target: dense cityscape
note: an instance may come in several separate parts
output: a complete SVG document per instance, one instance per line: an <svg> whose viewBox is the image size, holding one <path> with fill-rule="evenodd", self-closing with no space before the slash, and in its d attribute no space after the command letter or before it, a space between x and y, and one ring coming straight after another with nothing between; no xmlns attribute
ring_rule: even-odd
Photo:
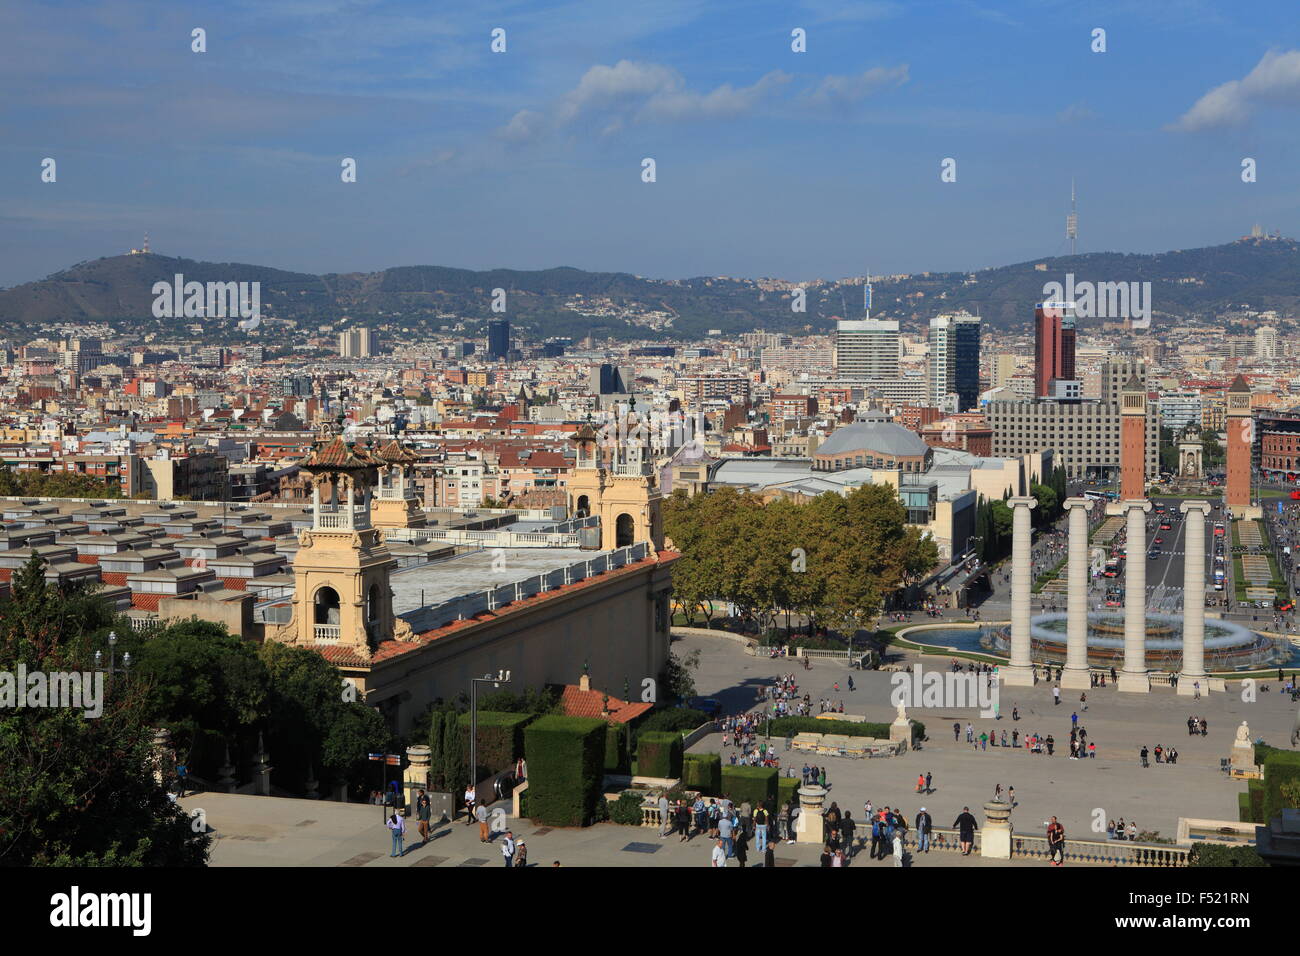
<svg viewBox="0 0 1300 956"><path fill-rule="evenodd" d="M824 269L801 252L777 272L741 216L726 227L690 210L724 185L694 166L690 195L674 195L676 140L659 152L639 138L689 120L721 157L737 146L713 138L728 121L751 134L800 110L863 136L892 97L924 97L921 59L842 74L795 71L785 59L747 85L721 78L711 91L644 57L665 40L630 14L599 13L644 59L590 64L566 93L549 90L555 79L499 77L464 94L513 104L488 137L450 119L447 151L425 161L360 114L418 100L404 87L420 74L394 36L413 28L445 57L471 34L482 49L464 62L525 57L546 29L536 11L514 28L377 11L354 43L373 72L375 49L405 62L349 121L369 129L376 156L351 146L336 158L304 128L302 149L270 132L264 153L217 129L204 132L236 159L325 177L388 211L332 206L337 250L285 180L255 189L262 227L231 232L215 215L210 236L124 185L109 227L77 181L79 156L61 137L38 163L46 209L16 211L37 241L6 265L0 290L0 864L42 874L33 905L53 928L130 927L136 936L159 933L197 883L113 883L130 869L244 879L254 868L295 867L306 881L286 898L312 899L321 868L382 882L404 868L878 868L923 871L934 892L972 887L970 869L992 867L1026 894L1035 869L1064 869L1105 928L1245 929L1262 909L1268 872L1300 863L1300 247L1294 198L1212 199L1206 218L1144 233L1115 225L1149 191L1153 220L1172 215L1150 186L1099 197L1057 153L1050 176L1023 189L1036 198L994 223L991 208L917 199L919 187L900 179L897 193L960 222L965 244L913 230L893 197L879 196L899 234L845 254L839 229L797 240L826 255ZM1250 31L1247 76L1206 65L1161 135L1191 138L1258 122L1293 105L1300 54ZM638 155L632 185L668 196L665 207L548 177L528 195L585 197L553 236L515 245L535 210L482 226L458 204L512 171L608 161L621 136ZM809 36L928 20L893 4L809 4L776 37L783 56L806 54ZM290 56L249 89L293 89L293 110L336 81ZM438 198L450 224L425 248L410 239L432 168L461 181ZM1033 6L963 12L984 37L1023 28ZM926 165L931 189L960 189L979 175L942 152ZM207 12L238 46L236 61L258 44L248 15ZM691 25L751 16L655 8L675 37ZM230 110L268 128L291 114L240 93ZM1058 13L1090 55L1107 54L1107 30ZM1234 19L1214 4L1192 3L1197 34ZM23 7L37 49L75 55ZM207 84L208 27L183 29ZM592 218L643 217L646 243ZM1184 164L1203 158L1175 146L1180 184L1211 194ZM917 123L952 131L953 113L921 110ZM717 256L701 254L694 231L718 227ZM681 251L656 230L687 216ZM1080 100L1057 123L1098 122ZM1228 169L1254 190L1253 157ZM104 135L131 153L130 125ZM345 27L351 15L324 3L318 12ZM570 69L591 52L549 53ZM239 884L214 883L213 899L233 898ZM386 214L391 243L369 231ZM321 49L349 49L328 29Z"/></svg>

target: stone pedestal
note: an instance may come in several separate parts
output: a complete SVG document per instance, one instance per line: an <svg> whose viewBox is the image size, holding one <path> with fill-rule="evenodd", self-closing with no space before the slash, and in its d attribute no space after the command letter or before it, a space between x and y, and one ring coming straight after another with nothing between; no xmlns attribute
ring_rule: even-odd
<svg viewBox="0 0 1300 956"><path fill-rule="evenodd" d="M891 724L889 737L890 743L902 743L905 749L910 749L913 737L913 721L907 717L905 706L900 703L896 718Z"/></svg>
<svg viewBox="0 0 1300 956"><path fill-rule="evenodd" d="M796 842L823 845L825 841L824 823L823 816L825 799L828 792L825 788L818 786L809 786L799 788L800 812L795 824Z"/></svg>
<svg viewBox="0 0 1300 956"><path fill-rule="evenodd" d="M1230 755L1230 768L1233 773L1242 773L1253 775L1257 772L1254 756L1254 747L1250 737L1250 733L1247 722L1243 721L1238 727Z"/></svg>
<svg viewBox="0 0 1300 956"><path fill-rule="evenodd" d="M1012 807L1010 803L1000 800L984 803L986 820L981 836L980 856L996 859L1010 859L1012 829L1010 818Z"/></svg>
<svg viewBox="0 0 1300 956"><path fill-rule="evenodd" d="M1088 513L1093 503L1088 498L1074 497L1064 502L1069 515L1067 579L1068 588L1067 623L1067 660L1062 672L1061 687L1065 690L1088 690L1091 680L1087 657L1087 621L1089 580L1088 541Z"/></svg>
<svg viewBox="0 0 1300 956"><path fill-rule="evenodd" d="M1185 518L1185 565L1183 611L1183 661L1177 684L1177 694L1181 696L1195 696L1197 682L1202 693L1209 693L1209 680L1204 667L1205 575L1205 518L1211 510L1207 501L1186 501L1180 506Z"/></svg>
<svg viewBox="0 0 1300 956"><path fill-rule="evenodd" d="M1010 686L1033 686L1034 682L1031 654L1031 596L1033 579L1031 509L1037 505L1036 499L1029 497L1011 497L1007 502L1013 512L1010 656L1009 663L999 669L1001 683Z"/></svg>
<svg viewBox="0 0 1300 956"><path fill-rule="evenodd" d="M1124 660L1117 684L1119 691L1146 693L1150 692L1145 653L1146 625L1146 566L1148 560L1146 542L1146 515L1151 509L1151 503L1144 498L1124 501L1127 524L1124 618Z"/></svg>
<svg viewBox="0 0 1300 956"><path fill-rule="evenodd" d="M409 764L403 772L403 784L408 812L414 814L419 789L429 790L429 777L431 761L431 751L427 745L414 745L407 748L406 754Z"/></svg>

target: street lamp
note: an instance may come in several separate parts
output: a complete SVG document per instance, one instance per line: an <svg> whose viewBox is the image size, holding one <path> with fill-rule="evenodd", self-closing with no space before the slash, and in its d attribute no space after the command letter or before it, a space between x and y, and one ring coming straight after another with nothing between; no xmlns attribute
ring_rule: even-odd
<svg viewBox="0 0 1300 956"><path fill-rule="evenodd" d="M476 790L477 782L477 689L480 683L490 683L495 688L499 688L501 683L511 683L511 670L499 670L497 676L486 675L482 678L471 678L471 727L470 750L470 783Z"/></svg>
<svg viewBox="0 0 1300 956"><path fill-rule="evenodd" d="M114 673L128 673L131 663L131 656L129 652L124 653L122 668L116 667L116 658L115 649L119 639L114 631L109 631L108 642L110 653L109 666L106 670L102 665L103 659L102 651L97 649L94 654L94 670L107 672L110 682Z"/></svg>

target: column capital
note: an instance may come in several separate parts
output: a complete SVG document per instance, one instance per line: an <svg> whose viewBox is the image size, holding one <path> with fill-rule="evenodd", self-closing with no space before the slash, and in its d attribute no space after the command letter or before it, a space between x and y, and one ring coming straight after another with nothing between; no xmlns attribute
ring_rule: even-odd
<svg viewBox="0 0 1300 956"><path fill-rule="evenodd" d="M1208 501L1204 500L1191 500L1182 502L1180 512L1185 515L1195 512L1199 512L1203 516L1207 516L1211 513L1212 507Z"/></svg>
<svg viewBox="0 0 1300 956"><path fill-rule="evenodd" d="M1150 512L1152 508L1151 502L1147 499L1129 499L1121 503L1124 513L1129 513L1134 510L1140 510L1143 512Z"/></svg>
<svg viewBox="0 0 1300 956"><path fill-rule="evenodd" d="M1031 496L1014 496L1005 501L1013 509L1017 507L1025 507L1031 509L1037 507L1038 503L1037 499Z"/></svg>
<svg viewBox="0 0 1300 956"><path fill-rule="evenodd" d="M1063 504L1063 507L1068 510L1078 508L1082 508L1085 512L1091 509L1094 503L1092 499L1077 496L1075 497L1067 498Z"/></svg>

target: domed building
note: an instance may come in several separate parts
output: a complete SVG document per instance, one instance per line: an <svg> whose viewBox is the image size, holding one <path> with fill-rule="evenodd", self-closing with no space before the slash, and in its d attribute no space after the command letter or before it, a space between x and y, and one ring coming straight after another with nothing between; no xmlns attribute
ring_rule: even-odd
<svg viewBox="0 0 1300 956"><path fill-rule="evenodd" d="M813 471L818 472L834 472L857 468L865 468L900 470L905 474L922 474L929 470L933 455L932 449L913 431L887 420L881 413L867 412L852 423L836 429L817 449L813 457Z"/></svg>

